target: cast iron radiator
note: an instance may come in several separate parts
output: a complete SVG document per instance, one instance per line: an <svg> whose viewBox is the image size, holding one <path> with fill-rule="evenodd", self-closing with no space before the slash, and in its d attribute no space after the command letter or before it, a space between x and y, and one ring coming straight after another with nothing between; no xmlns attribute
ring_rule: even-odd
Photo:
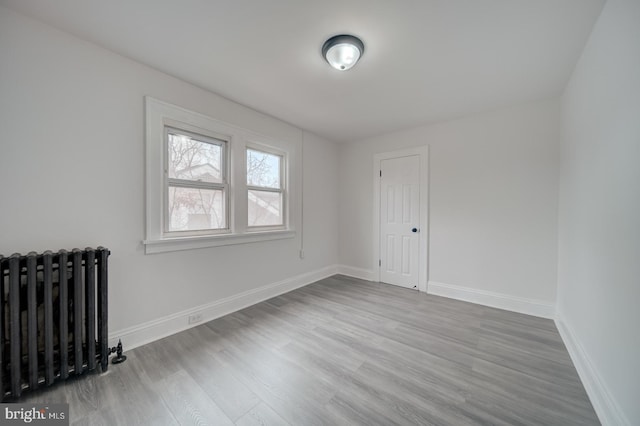
<svg viewBox="0 0 640 426"><path fill-rule="evenodd" d="M9 257L0 256L0 401L9 397L18 398L24 390L36 390L41 384L50 385L59 380L65 380L71 375L79 375L95 369L99 363L103 372L107 370L109 356L107 319L108 309L108 257L111 251L102 247L79 250L37 253L31 252L25 256L17 253Z"/></svg>

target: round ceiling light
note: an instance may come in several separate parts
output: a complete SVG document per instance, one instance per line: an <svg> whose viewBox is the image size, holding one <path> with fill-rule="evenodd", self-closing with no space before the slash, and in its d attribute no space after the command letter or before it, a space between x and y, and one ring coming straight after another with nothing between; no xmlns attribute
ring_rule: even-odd
<svg viewBox="0 0 640 426"><path fill-rule="evenodd" d="M341 71L345 71L353 67L363 55L364 51L364 43L358 38L351 35L337 35L328 39L324 44L322 48L322 55L331 66L336 69Z"/></svg>

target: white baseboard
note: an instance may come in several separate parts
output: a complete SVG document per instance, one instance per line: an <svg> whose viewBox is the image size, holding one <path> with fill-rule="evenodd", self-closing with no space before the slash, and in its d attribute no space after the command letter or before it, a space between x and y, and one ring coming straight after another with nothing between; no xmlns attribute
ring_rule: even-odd
<svg viewBox="0 0 640 426"><path fill-rule="evenodd" d="M365 280L370 281L379 281L375 271L344 265L337 265L337 273L348 276Z"/></svg>
<svg viewBox="0 0 640 426"><path fill-rule="evenodd" d="M242 309L268 299L304 286L336 274L338 266L332 265L321 269L303 274L247 291L219 300L137 325L109 333L109 345L114 346L121 338L126 351L134 348L152 342ZM198 314L202 315L202 320L193 324L188 323L189 315Z"/></svg>
<svg viewBox="0 0 640 426"><path fill-rule="evenodd" d="M430 281L429 280L427 291L430 294L446 297L510 311L551 319L555 318L555 305L548 302L537 300L524 298L482 290L466 287Z"/></svg>
<svg viewBox="0 0 640 426"><path fill-rule="evenodd" d="M341 264L337 266L338 273L347 276L374 282L379 282L379 278L378 271L359 268ZM427 292L427 284L422 279L418 286L418 290L422 292Z"/></svg>
<svg viewBox="0 0 640 426"><path fill-rule="evenodd" d="M303 274L257 288L207 304L176 313L168 316L109 333L109 346L114 346L121 338L126 351L199 325L309 284L336 274L341 274L370 281L377 281L374 271L343 265L332 265L321 269ZM550 303L465 287L429 281L427 293L445 297L555 320L557 328L574 364L594 408L603 426L615 425L629 426L630 423L616 402L571 328L559 315L555 318L555 307ZM189 316L197 313L202 315L202 321L194 324L188 324Z"/></svg>
<svg viewBox="0 0 640 426"><path fill-rule="evenodd" d="M578 339L572 328L558 315L555 321L558 330L565 345L599 419L603 426L630 426L631 424L611 394L584 348Z"/></svg>

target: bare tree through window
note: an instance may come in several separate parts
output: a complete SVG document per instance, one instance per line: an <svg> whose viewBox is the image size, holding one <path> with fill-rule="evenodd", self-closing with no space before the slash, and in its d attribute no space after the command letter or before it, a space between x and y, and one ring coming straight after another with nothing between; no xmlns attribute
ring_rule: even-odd
<svg viewBox="0 0 640 426"><path fill-rule="evenodd" d="M168 205L169 231L190 231L206 229L224 229L226 226L225 189L218 184L224 184L223 157L223 142L218 143L201 140L190 135L173 132L168 132Z"/></svg>
<svg viewBox="0 0 640 426"><path fill-rule="evenodd" d="M271 226L283 224L283 207L282 172L282 156L268 153L252 149L247 149L247 175L248 197L248 226Z"/></svg>

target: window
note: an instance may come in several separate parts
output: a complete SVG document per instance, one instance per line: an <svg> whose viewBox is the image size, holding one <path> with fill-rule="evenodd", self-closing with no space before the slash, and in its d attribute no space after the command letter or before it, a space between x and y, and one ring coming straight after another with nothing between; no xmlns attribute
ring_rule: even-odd
<svg viewBox="0 0 640 426"><path fill-rule="evenodd" d="M283 176L284 156L248 147L246 151L247 189L247 207L248 227L275 227L284 225L284 216L285 204L283 182Z"/></svg>
<svg viewBox="0 0 640 426"><path fill-rule="evenodd" d="M301 218L301 167L297 160L302 144L300 131L276 120L254 120L253 112L229 113L229 118L255 124L271 136L226 123L192 111L151 98L145 97L145 156L146 236L143 242L146 254L245 243L296 237L295 229Z"/></svg>
<svg viewBox="0 0 640 426"><path fill-rule="evenodd" d="M165 195L166 205L164 229L165 233L179 233L183 235L197 235L217 230L226 230L228 226L227 196L228 192L225 151L226 141L195 134L187 131L166 127L165 132L166 138L167 164L165 170L166 178Z"/></svg>

